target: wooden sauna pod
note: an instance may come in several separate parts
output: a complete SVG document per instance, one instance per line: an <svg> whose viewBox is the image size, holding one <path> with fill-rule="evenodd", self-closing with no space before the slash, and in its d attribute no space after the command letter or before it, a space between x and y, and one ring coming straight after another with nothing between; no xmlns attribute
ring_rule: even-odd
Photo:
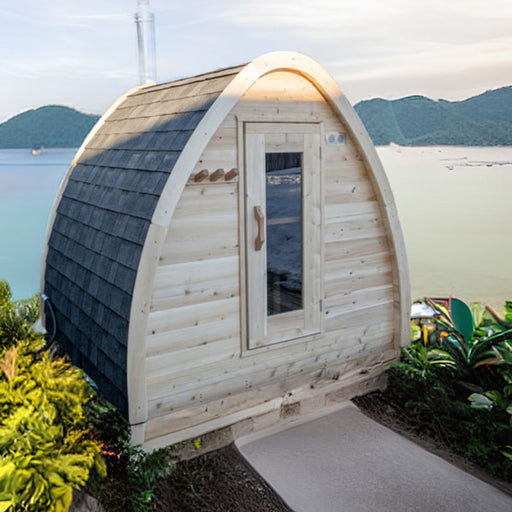
<svg viewBox="0 0 512 512"><path fill-rule="evenodd" d="M41 287L56 315L58 342L131 422L134 443L142 443L147 449L176 443L222 429L232 437L325 408L376 387L382 370L398 358L400 347L408 342L410 297L407 260L394 200L384 170L360 119L330 75L314 60L294 52L273 52L244 65L162 84L137 87L118 99L102 117L79 150L61 186L50 217L42 267Z"/></svg>

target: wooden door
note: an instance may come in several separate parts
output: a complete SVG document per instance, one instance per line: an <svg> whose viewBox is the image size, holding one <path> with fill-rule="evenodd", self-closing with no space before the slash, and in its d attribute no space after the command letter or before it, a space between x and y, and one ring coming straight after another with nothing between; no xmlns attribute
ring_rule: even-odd
<svg viewBox="0 0 512 512"><path fill-rule="evenodd" d="M322 231L321 192L321 139L320 124L254 123L245 123L245 197L246 247L247 337L249 349L305 337L321 331L321 253Z"/></svg>

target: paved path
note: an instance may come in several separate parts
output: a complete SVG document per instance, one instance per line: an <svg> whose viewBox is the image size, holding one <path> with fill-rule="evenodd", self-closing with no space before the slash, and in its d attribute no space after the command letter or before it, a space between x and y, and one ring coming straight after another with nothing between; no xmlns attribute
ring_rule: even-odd
<svg viewBox="0 0 512 512"><path fill-rule="evenodd" d="M296 512L512 512L512 497L465 472L365 416L350 402L345 407L333 413L258 439L243 438L236 442L241 452L251 464L288 504Z"/></svg>

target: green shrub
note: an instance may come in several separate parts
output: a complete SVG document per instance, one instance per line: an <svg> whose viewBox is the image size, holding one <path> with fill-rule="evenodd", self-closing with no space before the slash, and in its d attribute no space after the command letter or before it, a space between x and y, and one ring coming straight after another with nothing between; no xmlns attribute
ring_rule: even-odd
<svg viewBox="0 0 512 512"><path fill-rule="evenodd" d="M140 446L133 447L130 443L130 427L117 409L100 397L95 395L91 387L84 378L83 372L63 359L51 359L49 352L44 350L45 340L42 334L35 333L32 327L39 317L39 297L35 295L29 299L13 302L11 290L7 282L0 280L0 511L59 512L69 510L73 489L87 486L109 511L142 512L151 511L156 481L171 469L171 457L168 448L145 453Z"/></svg>
<svg viewBox="0 0 512 512"><path fill-rule="evenodd" d="M491 474L512 482L512 428L510 407L512 400L512 369L505 360L498 365L484 365L470 366L462 362L458 364L446 364L438 361L456 360L436 350L429 350L420 341L402 350L401 362L388 368L388 385L384 395L400 417L422 435L426 435L443 444L458 454L488 470Z"/></svg>
<svg viewBox="0 0 512 512"><path fill-rule="evenodd" d="M44 351L45 340L42 334L35 333L31 326L39 316L39 300L37 295L25 300L13 302L10 288L7 282L0 280L0 512L8 510L14 512L63 512L68 510L72 496L72 489L84 486L93 467L100 474L105 474L105 463L101 456L101 444L87 428L84 406L93 396L92 389L84 378L83 372L62 358L52 359L48 351Z"/></svg>
<svg viewBox="0 0 512 512"><path fill-rule="evenodd" d="M130 441L130 426L117 409L102 397L98 396L87 405L87 413L90 425L96 431L104 446L104 454L107 466L107 478L99 478L94 474L88 485L89 491L111 512L148 512L153 510L154 490L160 477L167 475L172 469L172 455L169 448L163 448L147 453L139 446L131 446Z"/></svg>
<svg viewBox="0 0 512 512"><path fill-rule="evenodd" d="M5 280L1 280L0 278L0 309L2 309L10 306L11 305L12 293L11 289L7 281Z"/></svg>
<svg viewBox="0 0 512 512"><path fill-rule="evenodd" d="M73 488L80 488L85 484L93 467L100 473L104 473L105 467L101 454L101 445L87 429L83 406L92 397L92 392L81 371L62 359L51 360L49 352L35 353L33 342L22 342L4 353L0 363L0 459L2 470L0 474L0 510L36 512L57 512L69 510Z"/></svg>
<svg viewBox="0 0 512 512"><path fill-rule="evenodd" d="M40 315L39 296L36 294L30 298L12 302L12 293L9 284L4 280L0 280L0 353L13 346L18 342L30 340L34 341L43 339L42 334L34 332L32 326L38 319Z"/></svg>

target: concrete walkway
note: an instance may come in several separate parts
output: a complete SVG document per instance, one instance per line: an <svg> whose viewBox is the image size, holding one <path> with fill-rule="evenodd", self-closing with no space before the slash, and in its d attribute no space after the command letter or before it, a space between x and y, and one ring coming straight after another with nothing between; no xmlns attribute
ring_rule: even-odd
<svg viewBox="0 0 512 512"><path fill-rule="evenodd" d="M295 512L474 512L512 512L512 497L465 472L365 416L352 403L347 403L344 407L333 413L258 439L249 437L237 440L238 448L250 463L277 492Z"/></svg>

